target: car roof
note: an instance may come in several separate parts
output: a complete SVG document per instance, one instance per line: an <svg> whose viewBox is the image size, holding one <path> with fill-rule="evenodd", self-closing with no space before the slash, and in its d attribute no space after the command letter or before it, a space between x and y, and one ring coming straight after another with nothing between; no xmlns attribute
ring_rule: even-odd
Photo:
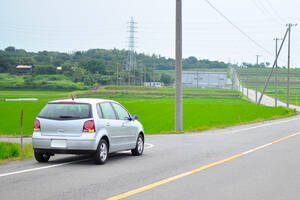
<svg viewBox="0 0 300 200"><path fill-rule="evenodd" d="M111 100L105 99L89 98L74 98L74 100L70 99L63 99L51 101L48 103L64 103L64 102L68 103L72 102L77 103L87 103L94 104L104 102L113 102L118 103L118 102Z"/></svg>

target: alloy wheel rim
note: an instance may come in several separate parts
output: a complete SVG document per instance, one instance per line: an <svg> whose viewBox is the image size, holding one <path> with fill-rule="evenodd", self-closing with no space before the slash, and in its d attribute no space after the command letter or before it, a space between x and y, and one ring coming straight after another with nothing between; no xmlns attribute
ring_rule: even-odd
<svg viewBox="0 0 300 200"><path fill-rule="evenodd" d="M100 157L101 161L105 161L107 157L107 147L105 143L102 143L100 146Z"/></svg>
<svg viewBox="0 0 300 200"><path fill-rule="evenodd" d="M142 153L144 145L143 143L143 139L140 137L139 136L138 143L138 152L141 153Z"/></svg>

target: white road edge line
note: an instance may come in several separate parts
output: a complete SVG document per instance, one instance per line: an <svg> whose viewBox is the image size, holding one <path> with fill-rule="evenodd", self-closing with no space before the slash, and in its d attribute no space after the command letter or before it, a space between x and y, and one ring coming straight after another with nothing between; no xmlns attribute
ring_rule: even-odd
<svg viewBox="0 0 300 200"><path fill-rule="evenodd" d="M252 153L259 150L267 147L274 144L274 142L269 142L271 143L268 143L264 145L257 147L242 153L241 154L245 155L251 153ZM300 132L293 134L286 137L287 138L296 137L294 136L300 135Z"/></svg>
<svg viewBox="0 0 300 200"><path fill-rule="evenodd" d="M68 162L63 163L59 164L56 164L42 167L34 168L18 171L7 173L0 174L0 177L10 176L11 175L23 173L35 171L40 170L52 168L61 166L69 164L74 163L90 160L90 158L88 159L79 160Z"/></svg>
<svg viewBox="0 0 300 200"><path fill-rule="evenodd" d="M51 165L42 167L34 168L23 170L12 172L0 174L0 177L2 177L18 174L30 172L40 170L52 168L62 166L69 164L85 161L92 159L90 158L86 159L78 160L75 161L67 162L64 163ZM145 143L145 146L147 145L148 147L144 147L144 149L149 149L154 147L154 145L149 143Z"/></svg>
<svg viewBox="0 0 300 200"><path fill-rule="evenodd" d="M154 147L154 145L150 143L145 143L145 145L144 149L149 149ZM147 144L147 148L146 146Z"/></svg>
<svg viewBox="0 0 300 200"><path fill-rule="evenodd" d="M265 124L260 125L246 128L239 129L237 130L233 130L225 132L226 133L234 133L242 131L245 131L258 128L269 126L274 125L285 123L293 121L300 120L300 118L293 118L295 119L291 119L283 121L276 122L272 122Z"/></svg>

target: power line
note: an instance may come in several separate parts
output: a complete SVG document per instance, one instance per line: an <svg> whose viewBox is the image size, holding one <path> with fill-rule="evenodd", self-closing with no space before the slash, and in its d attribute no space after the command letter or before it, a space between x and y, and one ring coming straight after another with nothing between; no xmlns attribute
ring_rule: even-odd
<svg viewBox="0 0 300 200"><path fill-rule="evenodd" d="M267 14L272 18L276 20L276 22L278 22L281 26L282 24L271 11L269 11L265 5L261 0L257 0L257 3L256 0L253 0L255 1L251 1L254 2L256 6L260 9L261 8L257 5L259 4L262 8L261 10L263 14L269 13Z"/></svg>
<svg viewBox="0 0 300 200"><path fill-rule="evenodd" d="M211 7L220 15L235 28L242 34L257 46L263 50L270 55L273 56L273 55L270 51L265 48L260 44L256 41L250 36L235 24L227 17L218 9L209 1L207 0L203 0L206 1L208 3L210 7Z"/></svg>
<svg viewBox="0 0 300 200"><path fill-rule="evenodd" d="M282 21L282 23L286 23L286 20L285 20L281 17L277 11L270 2L269 0L265 0L266 2L275 14L280 21Z"/></svg>

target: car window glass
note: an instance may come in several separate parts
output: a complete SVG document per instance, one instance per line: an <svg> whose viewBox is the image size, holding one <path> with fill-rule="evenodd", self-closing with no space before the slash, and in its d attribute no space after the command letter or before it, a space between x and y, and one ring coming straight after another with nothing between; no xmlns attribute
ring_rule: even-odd
<svg viewBox="0 0 300 200"><path fill-rule="evenodd" d="M42 110L39 114L38 117L53 119L78 119L91 118L92 116L90 106L89 104L71 103L48 103Z"/></svg>
<svg viewBox="0 0 300 200"><path fill-rule="evenodd" d="M97 113L99 118L102 119L103 117L102 112L100 106L100 104L97 104Z"/></svg>
<svg viewBox="0 0 300 200"><path fill-rule="evenodd" d="M116 117L113 109L110 103L101 103L100 105L103 113L103 117L106 119L116 119Z"/></svg>
<svg viewBox="0 0 300 200"><path fill-rule="evenodd" d="M119 118L119 119L123 120L127 120L129 117L129 115L127 111L121 106L118 104L114 103L112 104Z"/></svg>

